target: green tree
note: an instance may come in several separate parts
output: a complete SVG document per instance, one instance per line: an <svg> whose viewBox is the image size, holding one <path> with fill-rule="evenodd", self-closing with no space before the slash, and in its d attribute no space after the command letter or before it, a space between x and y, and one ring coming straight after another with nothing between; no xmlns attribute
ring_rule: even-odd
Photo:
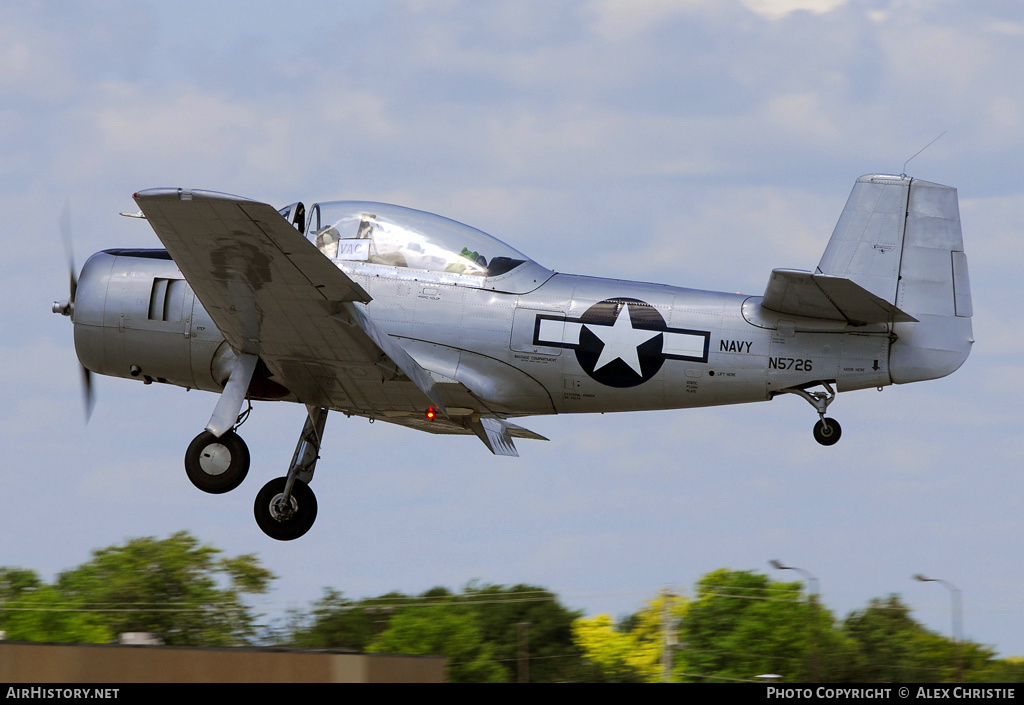
<svg viewBox="0 0 1024 705"><path fill-rule="evenodd" d="M15 599L42 586L42 581L34 571L18 568L0 567L0 603Z"/></svg>
<svg viewBox="0 0 1024 705"><path fill-rule="evenodd" d="M950 639L928 630L911 617L911 609L894 594L884 599L873 598L866 609L852 612L843 623L842 630L852 646L852 651L847 657L851 665L850 680L864 682L950 682L955 680L959 671L965 680L970 680L994 666L994 652L980 645L968 642L957 644Z"/></svg>
<svg viewBox="0 0 1024 705"><path fill-rule="evenodd" d="M503 682L508 680L506 671L495 662L492 647L484 640L481 628L473 614L453 603L447 603L403 610L392 617L387 630L373 640L366 650L370 652L401 654L445 655L448 660L448 681L458 683L485 682Z"/></svg>
<svg viewBox="0 0 1024 705"><path fill-rule="evenodd" d="M553 682L591 679L595 673L584 661L572 638L571 622L580 614L564 607L553 593L541 587L522 584L513 586L469 584L459 594L442 587L435 587L417 596L394 593L357 601L347 599L338 591L329 588L308 615L296 614L292 617L289 636L284 643L301 648L345 648L364 652L390 627L398 616L408 611L418 612L436 605L446 605L449 611L471 615L492 658L504 672L501 680L514 681L518 676L521 625L526 624L525 630L529 659L529 678L531 682Z"/></svg>
<svg viewBox="0 0 1024 705"><path fill-rule="evenodd" d="M801 583L776 582L764 575L751 572L720 569L704 576L698 583L696 596L683 623L681 639L686 645L677 658L677 666L689 680L751 680L761 674L771 673L781 675L785 681L808 681L808 660L812 643L819 649L828 650L832 641L832 615L818 605L801 599Z"/></svg>
<svg viewBox="0 0 1024 705"><path fill-rule="evenodd" d="M968 671L966 680L970 682L986 683L1012 682L1017 683L1024 682L1024 657L1010 657L1009 658L991 661L982 668L976 671Z"/></svg>
<svg viewBox="0 0 1024 705"><path fill-rule="evenodd" d="M395 592L362 601L355 601L345 598L341 592L327 587L322 598L315 603L309 614L294 614L285 643L291 646L302 648L314 648L347 649L364 652L376 636L386 630L390 620L398 608L415 602L419 599Z"/></svg>
<svg viewBox="0 0 1024 705"><path fill-rule="evenodd" d="M9 626L9 637L37 641L107 642L126 632L152 632L168 645L230 646L251 643L256 633L255 618L242 599L245 594L264 593L274 575L260 566L256 556L218 557L219 550L201 543L187 532L180 532L162 540L151 538L132 539L125 544L94 551L91 560L58 576L54 585L40 585L24 574L7 569L0 576L0 589L17 592L15 600L6 602L0 622Z"/></svg>
<svg viewBox="0 0 1024 705"><path fill-rule="evenodd" d="M107 643L115 636L105 624L102 615L82 608L77 604L67 602L65 596L54 586L42 585L36 588L24 591L12 600L6 601L0 611L0 629L4 629L6 640L16 641L72 643Z"/></svg>
<svg viewBox="0 0 1024 705"><path fill-rule="evenodd" d="M482 631L484 640L491 645L494 657L507 673L507 680L515 682L518 678L521 634L524 638L529 659L528 670L530 682L568 682L587 679L593 676L593 670L585 664L582 653L573 638L573 622L580 616L580 612L570 610L560 603L556 595L542 587L526 584L519 584L511 586L470 584L464 588L462 594L454 597L456 603L471 606Z"/></svg>

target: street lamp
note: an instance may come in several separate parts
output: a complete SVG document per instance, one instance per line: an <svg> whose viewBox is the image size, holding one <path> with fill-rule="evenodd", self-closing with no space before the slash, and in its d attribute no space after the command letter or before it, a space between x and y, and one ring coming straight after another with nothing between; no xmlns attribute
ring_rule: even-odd
<svg viewBox="0 0 1024 705"><path fill-rule="evenodd" d="M818 579L813 575L807 571L797 567L785 565L777 559L773 559L768 562L772 567L778 570L793 570L803 575L812 585L812 591L815 596L819 595L818 583Z"/></svg>
<svg viewBox="0 0 1024 705"><path fill-rule="evenodd" d="M952 621L952 635L955 646L956 660L956 675L958 682L962 680L962 649L961 645L962 639L962 608L961 591L950 583L941 579L929 578L921 574L916 574L912 577L919 582L936 582L941 584L949 590L951 595Z"/></svg>
<svg viewBox="0 0 1024 705"><path fill-rule="evenodd" d="M811 645L810 643L809 677L811 682L818 682L818 657L817 652L818 632L816 615L817 611L817 599L819 595L819 588L818 579L812 574L807 571L797 567L785 565L777 559L773 559L768 562L775 570L794 570L805 577L811 586L808 599L811 606L809 613Z"/></svg>

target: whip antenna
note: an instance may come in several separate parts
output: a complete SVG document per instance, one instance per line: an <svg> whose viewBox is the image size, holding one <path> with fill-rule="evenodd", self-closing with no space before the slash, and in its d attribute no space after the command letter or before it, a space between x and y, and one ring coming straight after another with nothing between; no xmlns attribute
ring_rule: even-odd
<svg viewBox="0 0 1024 705"><path fill-rule="evenodd" d="M907 176L906 171L906 167L909 162L937 141L949 131L944 129L944 131L913 155L907 159L903 166L901 173L901 177L904 178Z"/></svg>

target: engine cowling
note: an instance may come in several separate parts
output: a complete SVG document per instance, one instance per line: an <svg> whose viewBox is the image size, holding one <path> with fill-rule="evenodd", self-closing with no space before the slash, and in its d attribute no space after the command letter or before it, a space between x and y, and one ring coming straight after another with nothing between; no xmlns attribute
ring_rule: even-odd
<svg viewBox="0 0 1024 705"><path fill-rule="evenodd" d="M79 280L73 316L76 350L82 365L98 374L166 383L184 387L220 392L229 375L235 355L167 252L155 250L108 250L95 254L86 262Z"/></svg>

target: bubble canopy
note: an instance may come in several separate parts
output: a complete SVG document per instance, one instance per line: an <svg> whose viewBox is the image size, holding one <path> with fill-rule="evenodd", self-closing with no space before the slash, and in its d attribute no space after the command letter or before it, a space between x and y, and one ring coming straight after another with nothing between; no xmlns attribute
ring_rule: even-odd
<svg viewBox="0 0 1024 705"><path fill-rule="evenodd" d="M481 278L501 276L531 261L528 257L495 238L477 229L441 216L400 206L372 202L337 201L316 203L310 208L306 236L331 260L355 263L359 262Z"/></svg>

